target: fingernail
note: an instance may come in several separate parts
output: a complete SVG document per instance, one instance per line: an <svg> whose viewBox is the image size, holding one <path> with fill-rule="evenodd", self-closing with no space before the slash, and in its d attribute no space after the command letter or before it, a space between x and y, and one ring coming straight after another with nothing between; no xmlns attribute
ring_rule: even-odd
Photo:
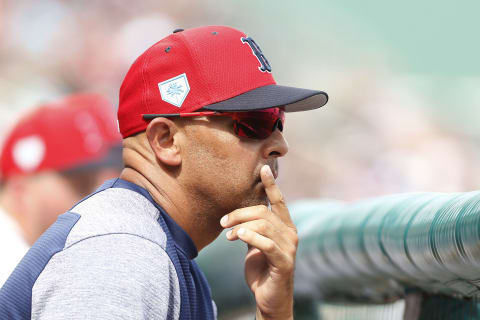
<svg viewBox="0 0 480 320"><path fill-rule="evenodd" d="M266 174L267 174L272 177L273 177L273 174L271 169L270 166L266 165L264 166L267 168L263 170L266 170Z"/></svg>
<svg viewBox="0 0 480 320"><path fill-rule="evenodd" d="M227 231L226 236L227 238L231 238L230 237L232 233L232 230L228 230L230 231Z"/></svg>
<svg viewBox="0 0 480 320"><path fill-rule="evenodd" d="M225 227L227 225L228 219L228 215L226 215L222 217L220 221L220 224Z"/></svg>
<svg viewBox="0 0 480 320"><path fill-rule="evenodd" d="M245 229L244 228L240 228L237 232L237 235L244 235L245 233Z"/></svg>

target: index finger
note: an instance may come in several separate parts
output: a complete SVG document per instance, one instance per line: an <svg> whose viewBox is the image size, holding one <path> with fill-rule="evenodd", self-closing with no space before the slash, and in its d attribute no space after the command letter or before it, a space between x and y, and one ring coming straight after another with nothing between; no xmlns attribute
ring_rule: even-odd
<svg viewBox="0 0 480 320"><path fill-rule="evenodd" d="M289 225L294 225L291 218L282 193L276 183L270 167L268 165L264 165L261 169L260 173L261 179L263 184L273 212L285 223Z"/></svg>

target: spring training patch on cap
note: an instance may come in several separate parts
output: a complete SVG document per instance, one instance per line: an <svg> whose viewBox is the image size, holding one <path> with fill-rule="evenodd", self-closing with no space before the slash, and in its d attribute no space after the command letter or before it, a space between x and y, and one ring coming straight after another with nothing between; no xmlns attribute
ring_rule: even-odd
<svg viewBox="0 0 480 320"><path fill-rule="evenodd" d="M184 101L190 90L186 74L184 73L182 74L162 82L158 83L158 85L162 99L163 100L175 106L180 108Z"/></svg>

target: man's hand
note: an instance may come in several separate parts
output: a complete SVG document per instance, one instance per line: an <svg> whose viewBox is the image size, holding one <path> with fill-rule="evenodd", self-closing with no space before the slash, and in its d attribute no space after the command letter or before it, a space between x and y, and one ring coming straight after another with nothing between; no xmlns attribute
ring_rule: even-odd
<svg viewBox="0 0 480 320"><path fill-rule="evenodd" d="M238 209L223 217L220 223L225 228L232 228L227 234L227 240L241 240L248 244L248 252L245 259L245 275L247 283L255 296L257 307L256 319L293 319L293 281L296 251L298 244L298 238L296 228L292 221L281 192L276 184L270 168L267 164L261 168L261 179L272 209L262 205Z"/></svg>

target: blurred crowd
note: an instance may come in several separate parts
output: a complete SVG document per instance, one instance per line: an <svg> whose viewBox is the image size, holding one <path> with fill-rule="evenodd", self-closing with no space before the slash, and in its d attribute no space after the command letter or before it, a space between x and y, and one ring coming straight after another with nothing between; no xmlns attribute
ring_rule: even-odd
<svg viewBox="0 0 480 320"><path fill-rule="evenodd" d="M188 4L191 10L180 10L185 1L168 2L150 1L139 1L133 6L123 1L110 1L92 2L45 0L47 1L0 1L0 93L1 131L22 111L41 101L71 92L94 92L102 94L116 102L120 84L128 68L136 57L151 45L180 25L183 20L194 21L195 3Z"/></svg>
<svg viewBox="0 0 480 320"><path fill-rule="evenodd" d="M420 96L396 79L381 62L370 64L363 69L350 68L347 72L306 54L305 59L295 59L295 68L289 67L286 76L282 68L282 60L273 63L286 53L269 52L264 48L268 57L273 56L272 62L277 79L289 82L299 79L310 87L326 90L332 98L326 108L311 114L288 114L286 132L292 151L283 161L280 182L289 200L311 197L325 197L346 200L354 200L367 196L408 191L463 191L475 189L478 184L475 162L480 151L476 139L460 134L461 130L456 130L439 124L430 100ZM102 94L116 104L121 79L136 56L159 39L176 28L205 24L226 23L241 24L241 19L232 14L227 6L208 1L191 2L187 1L165 2L146 0L136 2L134 6L122 1L81 2L71 1L46 0L42 1L0 1L0 133L4 133L22 113L37 104L69 93L82 92L93 92ZM260 34L276 32L264 27Z"/></svg>
<svg viewBox="0 0 480 320"><path fill-rule="evenodd" d="M325 109L309 115L292 115L287 118L286 135L291 144L290 153L283 161L280 183L291 201L306 198L327 198L350 201L387 194L418 191L453 192L476 190L480 184L480 174L476 165L480 155L480 150L477 138L440 124L427 104L422 99L398 84L392 84L387 77L378 78L367 73L358 73L352 72L348 81L339 82L337 87L328 92L337 92Z"/></svg>

